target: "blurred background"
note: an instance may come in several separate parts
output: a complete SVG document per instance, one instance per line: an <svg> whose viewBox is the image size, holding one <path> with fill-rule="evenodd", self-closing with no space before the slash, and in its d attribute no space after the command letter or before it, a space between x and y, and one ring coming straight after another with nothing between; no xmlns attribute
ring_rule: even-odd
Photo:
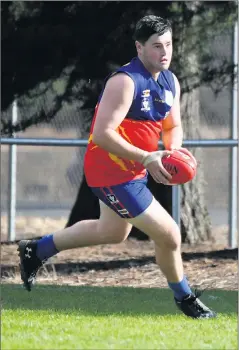
<svg viewBox="0 0 239 350"><path fill-rule="evenodd" d="M177 76L182 86L182 116L184 124L186 139L230 139L232 134L233 94L236 84L234 50L235 52L235 26L237 19L237 3L232 1L150 2L95 2L7 1L2 3L2 111L1 115L2 137L9 137L14 132L17 137L87 139L90 123L95 105L105 77L116 68L130 61L136 54L132 35L135 24L143 15L153 14L168 18L172 21L174 40L174 56L171 69ZM66 224L81 184L83 173L83 162L85 147L17 146L16 209L16 238L45 234L61 228ZM193 148L199 163L198 175L193 186L200 187L200 194L210 220L212 233L221 244L228 245L228 236L230 177L230 148L223 147ZM9 145L1 145L1 230L3 239L7 239L7 214L9 203ZM12 124L13 106L14 100L17 117L17 121Z"/></svg>

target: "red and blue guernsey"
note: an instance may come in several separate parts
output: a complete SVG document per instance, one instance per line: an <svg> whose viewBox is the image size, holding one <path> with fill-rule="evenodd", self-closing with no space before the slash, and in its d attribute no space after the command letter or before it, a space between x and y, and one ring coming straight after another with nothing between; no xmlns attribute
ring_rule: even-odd
<svg viewBox="0 0 239 350"><path fill-rule="evenodd" d="M131 62L118 69L114 74L123 72L130 76L134 82L135 88L134 96L132 104L125 118L122 122L117 131L125 140L137 147L150 152L158 150L158 143L162 129L162 122L167 116L173 104L175 95L175 84L172 72L168 70L163 71L160 73L157 81L154 80L152 76L143 65L139 58L133 58ZM95 111L85 156L84 167L87 182L90 187L112 186L145 177L146 171L144 167L138 162L123 159L101 148L92 142L92 132L97 115L97 111L104 89L99 98Z"/></svg>

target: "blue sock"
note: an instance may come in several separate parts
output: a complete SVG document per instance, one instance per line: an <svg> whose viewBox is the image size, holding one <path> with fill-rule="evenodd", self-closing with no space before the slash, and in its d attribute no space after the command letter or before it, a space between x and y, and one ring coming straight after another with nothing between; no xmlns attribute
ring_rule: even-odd
<svg viewBox="0 0 239 350"><path fill-rule="evenodd" d="M176 299L180 301L185 297L190 294L192 293L192 292L189 286L188 282L186 278L186 276L185 275L183 279L181 282L175 283L168 282L169 287L170 287L173 292Z"/></svg>
<svg viewBox="0 0 239 350"><path fill-rule="evenodd" d="M53 239L53 234L45 236L37 242L37 249L36 253L37 257L41 260L47 259L57 254L58 252L58 251L55 246Z"/></svg>

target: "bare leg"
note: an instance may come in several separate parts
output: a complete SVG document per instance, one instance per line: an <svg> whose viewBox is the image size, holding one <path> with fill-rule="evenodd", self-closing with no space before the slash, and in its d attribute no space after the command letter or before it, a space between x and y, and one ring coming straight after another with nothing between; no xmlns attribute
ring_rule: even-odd
<svg viewBox="0 0 239 350"><path fill-rule="evenodd" d="M154 199L150 206L146 210L146 211L137 217L127 220L136 227L149 235L150 238L154 240L155 244L156 261L168 281L173 282L180 282L183 278L183 266L180 247L181 245L181 237L179 228L173 219L155 199Z"/></svg>
<svg viewBox="0 0 239 350"><path fill-rule="evenodd" d="M56 247L58 251L60 251L79 247L83 247L96 245L105 244L119 243L126 239L131 231L132 225L125 220L120 217L112 210L100 201L100 208L101 212L100 219L96 220L87 220L81 221L77 223L70 227L60 230L53 234L53 239Z"/></svg>

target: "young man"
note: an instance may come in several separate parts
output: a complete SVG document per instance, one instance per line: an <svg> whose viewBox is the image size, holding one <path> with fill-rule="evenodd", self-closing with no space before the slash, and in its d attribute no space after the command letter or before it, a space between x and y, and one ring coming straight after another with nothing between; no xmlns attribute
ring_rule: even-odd
<svg viewBox="0 0 239 350"><path fill-rule="evenodd" d="M172 218L155 199L147 187L147 171L151 174L155 181L167 185L172 177L164 168L161 161L162 157L171 153L172 149L180 149L183 136L180 113L180 87L177 79L173 73L168 70L172 55L172 30L168 21L156 16L146 16L137 23L135 31L135 43L138 56L107 78L96 108L85 158L84 170L88 184L99 199L101 214L99 220L93 220L81 221L70 227L44 237L40 240L21 241L19 245L21 274L26 289L30 291L34 279L39 268L45 260L63 250L94 245L118 243L126 239L133 225L148 235L155 243L156 261L166 278L169 286L174 294L175 301L178 307L184 314L193 318L208 318L215 317L215 313L206 307L192 292L184 275L180 248L181 242L181 237L179 228ZM158 143L161 131L166 151L158 151Z"/></svg>

